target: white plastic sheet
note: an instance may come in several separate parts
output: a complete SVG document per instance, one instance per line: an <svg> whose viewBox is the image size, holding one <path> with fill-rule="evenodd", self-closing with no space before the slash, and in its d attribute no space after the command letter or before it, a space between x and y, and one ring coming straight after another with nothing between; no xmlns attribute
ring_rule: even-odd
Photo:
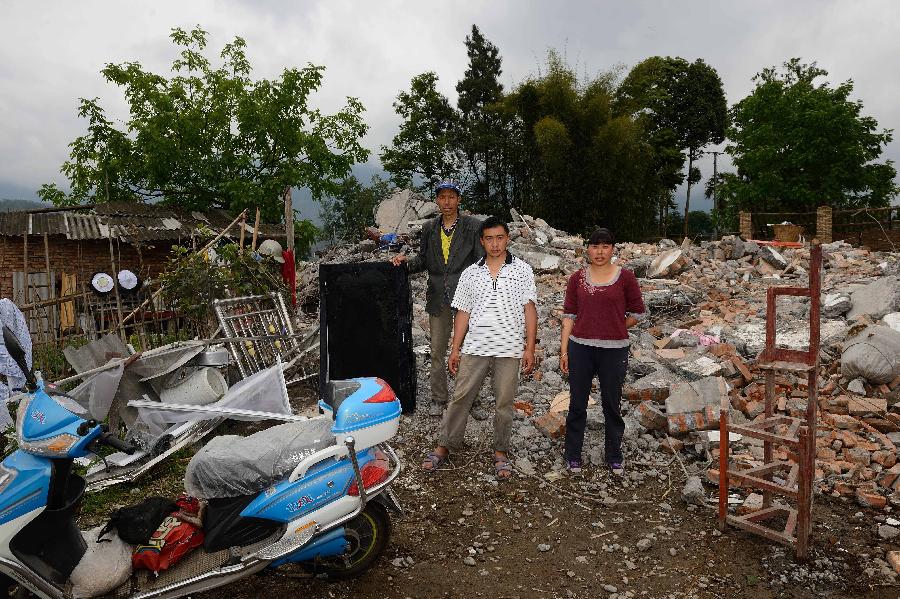
<svg viewBox="0 0 900 599"><path fill-rule="evenodd" d="M102 421L107 417L123 376L124 368L123 363L117 366L97 373L89 377L69 393L95 420Z"/></svg>
<svg viewBox="0 0 900 599"><path fill-rule="evenodd" d="M147 425L149 432L154 435L160 435L172 424L213 419L224 415L215 413L215 408L243 409L269 413L292 414L287 392L282 367L280 361L275 365L254 374L231 387L219 401L202 406L203 410L174 409L169 405L161 402L150 407L142 404L138 409L138 419ZM257 416L238 416L230 413L227 417L239 420L260 420Z"/></svg>
<svg viewBox="0 0 900 599"><path fill-rule="evenodd" d="M10 387L14 390L21 389L25 382L24 374L9 354L0 335L0 431L15 424L9 414L6 403L11 394ZM25 317L15 304L7 298L1 298L0 303L0 326L8 326L16 336L25 353L26 362L29 368L32 366L32 341ZM10 386L6 386L8 381Z"/></svg>

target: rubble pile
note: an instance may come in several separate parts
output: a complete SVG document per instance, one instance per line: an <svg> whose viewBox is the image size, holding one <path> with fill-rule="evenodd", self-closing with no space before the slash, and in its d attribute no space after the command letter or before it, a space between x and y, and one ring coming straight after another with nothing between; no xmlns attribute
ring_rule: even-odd
<svg viewBox="0 0 900 599"><path fill-rule="evenodd" d="M715 242L618 243L616 262L636 272L650 316L632 331L632 349L623 402L627 425L625 440L626 460L656 464L674 452L717 485L717 472L708 468L717 461L719 412L724 397L731 422L738 424L760 418L764 407L764 380L755 363L764 346L766 290L772 286L807 286L810 252L805 245L776 246L729 236ZM900 255L872 252L839 241L823 245L822 310L816 484L820 492L850 498L869 508L900 507L900 356L873 357L871 351L861 359L846 355L848 367L842 365L842 355L872 346L872 336L900 339ZM512 212L510 252L530 263L535 272L539 291L538 365L533 374L520 382L513 436L517 468L526 473L549 469L550 478L563 471L560 440L564 435L569 388L559 370L561 309L568 275L585 264L583 238L555 229L541 219ZM776 336L780 347L804 350L808 340L808 298L779 297ZM409 247L388 248L371 239L325 250L319 262L385 261L397 251L414 252L422 220L408 222ZM806 412L806 378L780 373L776 378L777 412L797 416ZM603 416L598 391L589 406L584 458L587 463L603 464ZM424 275L412 277L415 318L412 341L420 354L428 351L428 320L424 308ZM762 441L735 436L729 440L738 465L753 466L762 463ZM317 262L299 268L298 291L312 302L317 291ZM475 420L487 420L493 400L488 383L472 411ZM420 362L419 398L428 398L427 362ZM420 201L413 211L419 219L433 217L435 209ZM649 472L631 469L628 476L643 478Z"/></svg>

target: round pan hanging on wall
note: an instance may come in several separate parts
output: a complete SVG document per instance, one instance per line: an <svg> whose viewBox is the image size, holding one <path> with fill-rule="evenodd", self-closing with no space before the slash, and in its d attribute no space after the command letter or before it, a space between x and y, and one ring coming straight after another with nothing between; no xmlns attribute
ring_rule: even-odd
<svg viewBox="0 0 900 599"><path fill-rule="evenodd" d="M115 279L107 273L103 272L96 272L91 279L91 286L95 292L101 295L106 295L113 291L115 284Z"/></svg>
<svg viewBox="0 0 900 599"><path fill-rule="evenodd" d="M133 292L137 290L140 285L139 279L134 272L123 268L117 275L118 284L125 292Z"/></svg>

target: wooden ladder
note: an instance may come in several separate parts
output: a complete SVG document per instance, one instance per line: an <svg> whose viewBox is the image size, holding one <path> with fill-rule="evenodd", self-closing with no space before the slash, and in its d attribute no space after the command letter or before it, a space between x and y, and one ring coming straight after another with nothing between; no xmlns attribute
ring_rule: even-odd
<svg viewBox="0 0 900 599"><path fill-rule="evenodd" d="M814 238L810 250L809 283L807 287L772 287L767 290L766 323L766 341L764 350L759 357L757 367L765 375L765 410L762 418L743 425L735 425L728 422L728 398L723 399L720 415L719 528L724 531L730 525L795 548L799 560L806 560L812 525L812 491L816 449L817 390L819 366L821 273L822 247ZM793 350L776 347L776 298L781 295L810 297L808 351ZM777 373L788 373L807 378L807 401L805 418L775 414L775 378ZM728 436L730 432L762 440L764 449L762 465L747 469L737 468L730 460ZM763 508L744 515L728 514L728 492L730 482L762 490ZM775 447L785 448L788 460L777 460L773 458ZM780 502L772 502L775 496L790 500L796 507Z"/></svg>

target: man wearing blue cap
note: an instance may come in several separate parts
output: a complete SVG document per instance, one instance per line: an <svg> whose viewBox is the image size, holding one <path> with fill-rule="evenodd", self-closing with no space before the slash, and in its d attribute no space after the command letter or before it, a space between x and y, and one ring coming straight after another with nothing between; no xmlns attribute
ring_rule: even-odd
<svg viewBox="0 0 900 599"><path fill-rule="evenodd" d="M426 270L429 274L426 295L426 310L429 315L431 346L431 373L430 380L432 400L430 411L431 415L440 416L448 400L447 370L445 361L448 345L453 328L453 314L450 306L460 276L463 270L480 259L483 253L479 239L481 222L476 218L459 214L461 191L456 182L444 180L436 188L436 199L441 215L424 225L421 233L419 253L408 260L403 254L393 257L392 262L396 267L405 262L410 273Z"/></svg>

